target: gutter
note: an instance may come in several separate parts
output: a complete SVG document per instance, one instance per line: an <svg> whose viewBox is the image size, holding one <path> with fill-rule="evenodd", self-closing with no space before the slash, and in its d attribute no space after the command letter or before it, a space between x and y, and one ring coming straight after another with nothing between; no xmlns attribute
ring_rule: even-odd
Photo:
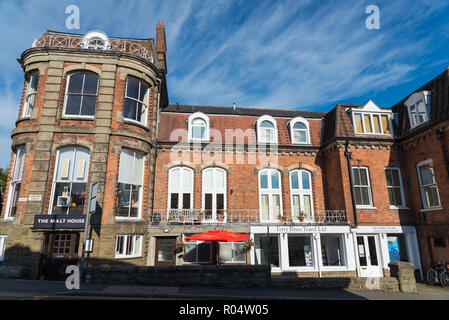
<svg viewBox="0 0 449 320"><path fill-rule="evenodd" d="M347 165L349 177L351 195L354 218L354 223L356 228L358 226L357 213L355 198L353 186L352 168L351 167L350 161L352 157L352 153L350 152L349 151L348 147L349 143L349 139L346 139L345 148L344 154L347 160Z"/></svg>

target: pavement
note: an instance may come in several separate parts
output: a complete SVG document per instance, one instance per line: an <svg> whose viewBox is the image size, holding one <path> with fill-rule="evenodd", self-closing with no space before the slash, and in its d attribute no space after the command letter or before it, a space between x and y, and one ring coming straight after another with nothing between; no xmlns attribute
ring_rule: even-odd
<svg viewBox="0 0 449 320"><path fill-rule="evenodd" d="M449 289L436 286L429 286L423 283L417 283L418 293L414 294L373 291L361 291L341 289L307 289L285 288L232 288L181 286L122 285L95 284L97 283L82 284L79 290L67 290L64 281L44 281L34 280L0 279L0 300L82 299L178 299L225 300L229 299L236 300L449 300Z"/></svg>

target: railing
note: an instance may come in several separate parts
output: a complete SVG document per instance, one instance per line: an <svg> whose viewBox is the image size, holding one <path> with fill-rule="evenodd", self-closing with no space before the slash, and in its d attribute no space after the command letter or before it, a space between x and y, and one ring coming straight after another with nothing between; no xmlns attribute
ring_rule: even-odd
<svg viewBox="0 0 449 320"><path fill-rule="evenodd" d="M210 212L199 209L153 209L149 217L149 222L150 226L168 225L173 224L191 225L196 224L266 224L273 223L298 225L299 224L333 224L331 225L342 224L347 225L348 223L345 210L318 210L310 217L291 217L286 215L278 217L274 220L267 221L261 220L259 209L235 209L221 210L217 212Z"/></svg>
<svg viewBox="0 0 449 320"><path fill-rule="evenodd" d="M82 48L83 46L82 42L83 38L82 36L78 36L65 34L46 34L38 39L33 43L33 47L59 47L78 48ZM104 50L119 51L129 53L150 61L152 63L154 63L154 58L152 53L148 49L141 45L133 41L125 39L110 39L110 47Z"/></svg>

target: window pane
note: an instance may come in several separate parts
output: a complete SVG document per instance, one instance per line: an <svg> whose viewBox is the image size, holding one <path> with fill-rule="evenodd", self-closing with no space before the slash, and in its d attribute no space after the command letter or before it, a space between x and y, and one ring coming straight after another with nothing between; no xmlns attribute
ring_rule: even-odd
<svg viewBox="0 0 449 320"><path fill-rule="evenodd" d="M213 171L215 171L215 187L218 188L225 188L225 172L221 170L218 169Z"/></svg>
<svg viewBox="0 0 449 320"><path fill-rule="evenodd" d="M368 243L370 254L370 262L372 266L377 266L378 264L377 253L374 236L368 236Z"/></svg>
<svg viewBox="0 0 449 320"><path fill-rule="evenodd" d="M333 236L321 235L321 243L322 261L324 266L345 266L345 261L343 261L343 251L341 245L341 241L339 236Z"/></svg>
<svg viewBox="0 0 449 320"><path fill-rule="evenodd" d="M210 250L211 252L210 246L210 242L202 242L197 245L198 253L198 262L210 262L211 258Z"/></svg>
<svg viewBox="0 0 449 320"><path fill-rule="evenodd" d="M367 186L368 184L367 170L365 169L361 169L359 170L360 178L360 185Z"/></svg>
<svg viewBox="0 0 449 320"><path fill-rule="evenodd" d="M374 131L376 133L382 133L381 130L380 118L379 115L373 115Z"/></svg>
<svg viewBox="0 0 449 320"><path fill-rule="evenodd" d="M77 95L67 95L67 100L66 105L65 114L72 115L79 115L80 113L81 100L81 96Z"/></svg>
<svg viewBox="0 0 449 320"><path fill-rule="evenodd" d="M371 133L373 132L371 124L370 117L369 115L364 115L363 118L364 116L365 132L367 133Z"/></svg>
<svg viewBox="0 0 449 320"><path fill-rule="evenodd" d="M367 261L366 250L365 246L364 239L362 236L358 236L357 238L358 252L359 256L359 260L360 266L367 266Z"/></svg>
<svg viewBox="0 0 449 320"><path fill-rule="evenodd" d="M192 138L195 139L204 139L205 137L205 127L201 126L192 126Z"/></svg>
<svg viewBox="0 0 449 320"><path fill-rule="evenodd" d="M305 171L301 171L302 179L302 188L308 190L310 189L310 175L309 173Z"/></svg>
<svg viewBox="0 0 449 320"><path fill-rule="evenodd" d="M385 134L389 134L391 133L390 128L388 117L387 115L383 115L381 116L383 132Z"/></svg>
<svg viewBox="0 0 449 320"><path fill-rule="evenodd" d="M145 110L142 104L141 103L137 103L136 108L136 120L143 123L144 121L145 123L145 117L144 119L145 114Z"/></svg>
<svg viewBox="0 0 449 320"><path fill-rule="evenodd" d="M362 205L370 205L369 188L367 187L362 187L361 190L362 201Z"/></svg>
<svg viewBox="0 0 449 320"><path fill-rule="evenodd" d="M180 168L175 168L170 171L170 187L179 187L180 185Z"/></svg>
<svg viewBox="0 0 449 320"><path fill-rule="evenodd" d="M388 193L389 197L390 205L397 205L395 198L394 188L388 188Z"/></svg>
<svg viewBox="0 0 449 320"><path fill-rule="evenodd" d="M205 212L206 217L204 218L209 219L213 218L212 217L213 195L209 193L205 194L205 206L206 214Z"/></svg>
<svg viewBox="0 0 449 320"><path fill-rule="evenodd" d="M132 185L131 200L130 217L138 217L138 212L140 203L139 199L141 187L140 186Z"/></svg>
<svg viewBox="0 0 449 320"><path fill-rule="evenodd" d="M191 209L191 206L190 201L191 197L190 193L184 193L183 196L183 209Z"/></svg>
<svg viewBox="0 0 449 320"><path fill-rule="evenodd" d="M134 151L129 149L123 148L122 147L120 154L119 176L118 179L121 182L126 182L132 184L134 181L134 173L133 169L134 163Z"/></svg>
<svg viewBox="0 0 449 320"><path fill-rule="evenodd" d="M33 90L31 91L36 93L38 84L39 76L38 72L34 72L31 77L30 82L30 89Z"/></svg>
<svg viewBox="0 0 449 320"><path fill-rule="evenodd" d="M85 183L72 183L71 194L71 201L69 209L69 214L76 214L80 215L83 214L85 201L86 199L86 188L87 184Z"/></svg>
<svg viewBox="0 0 449 320"><path fill-rule="evenodd" d="M137 113L136 115L137 109L137 102L133 100L129 99L125 99L124 112L124 118L132 119L137 121Z"/></svg>
<svg viewBox="0 0 449 320"><path fill-rule="evenodd" d="M299 189L299 184L298 171L293 171L291 174L291 188L294 189Z"/></svg>
<svg viewBox="0 0 449 320"><path fill-rule="evenodd" d="M93 116L95 114L96 100L96 96L84 96L83 98L81 111L81 115Z"/></svg>
<svg viewBox="0 0 449 320"><path fill-rule="evenodd" d="M288 242L289 264L290 266L294 266L313 267L312 249L310 236L294 236L288 235Z"/></svg>
<svg viewBox="0 0 449 320"><path fill-rule="evenodd" d="M148 86L146 85L142 82L141 83L140 94L139 99L140 101L146 104L147 103L146 98L148 90Z"/></svg>
<svg viewBox="0 0 449 320"><path fill-rule="evenodd" d="M84 84L84 88L83 93L88 94L92 94L96 95L97 91L98 76L94 74L90 73L86 73L85 76Z"/></svg>
<svg viewBox="0 0 449 320"><path fill-rule="evenodd" d="M306 216L310 218L312 215L311 203L311 199L310 195L305 195L303 196L304 204L304 211L306 215Z"/></svg>
<svg viewBox="0 0 449 320"><path fill-rule="evenodd" d="M262 207L261 210L262 220L269 220L269 200L268 195L262 195L261 198L261 203Z"/></svg>
<svg viewBox="0 0 449 320"><path fill-rule="evenodd" d="M356 200L356 204L359 205L363 205L362 195L362 191L361 189L363 188L359 187L354 187L354 191Z"/></svg>
<svg viewBox="0 0 449 320"><path fill-rule="evenodd" d="M182 182L183 180L182 186L188 188L192 187L191 186L192 175L192 171L189 169L183 168L182 173Z"/></svg>
<svg viewBox="0 0 449 320"><path fill-rule="evenodd" d="M265 171L260 174L260 188L263 189L267 189L268 187L268 176L267 171Z"/></svg>
<svg viewBox="0 0 449 320"><path fill-rule="evenodd" d="M263 121L260 126L263 128L270 128L274 129L274 125L271 122L267 121Z"/></svg>
<svg viewBox="0 0 449 320"><path fill-rule="evenodd" d="M126 96L129 97L133 98L138 99L139 89L139 81L136 79L132 77L128 77L127 80L127 89Z"/></svg>
<svg viewBox="0 0 449 320"><path fill-rule="evenodd" d="M212 186L213 181L212 180L212 176L213 170L209 169L208 170L204 170L203 175L203 186L206 188L212 188L213 184Z"/></svg>
<svg viewBox="0 0 449 320"><path fill-rule="evenodd" d="M117 211L116 215L119 216L126 216L126 218L129 214L129 211L131 199L131 186L130 184L118 183L117 205Z"/></svg>
<svg viewBox="0 0 449 320"><path fill-rule="evenodd" d="M234 242L233 244L232 242L233 250L233 261L236 262L246 262L246 251L244 247L244 243L240 242Z"/></svg>
<svg viewBox="0 0 449 320"><path fill-rule="evenodd" d="M178 209L178 205L179 197L178 193L172 193L170 197L170 209Z"/></svg>
<svg viewBox="0 0 449 320"><path fill-rule="evenodd" d="M69 80L68 93L81 93L82 89L84 74L85 73L78 73L70 75Z"/></svg>
<svg viewBox="0 0 449 320"><path fill-rule="evenodd" d="M256 245L256 250L259 251L261 259L259 264L268 264L268 259L272 267L279 267L279 254L278 237L274 236L269 238L265 236L262 236Z"/></svg>
<svg viewBox="0 0 449 320"><path fill-rule="evenodd" d="M278 195L273 195L272 198L273 216L274 221L275 220L279 219L280 214L281 216L280 207L280 196Z"/></svg>
<svg viewBox="0 0 449 320"><path fill-rule="evenodd" d="M216 205L217 211L225 209L224 208L224 194L217 194L216 197L217 197L216 200Z"/></svg>
<svg viewBox="0 0 449 320"><path fill-rule="evenodd" d="M53 201L52 214L66 214L69 206L72 204L69 202L62 201L62 198L58 203L58 197L65 197L70 196L70 183L56 183L55 186L54 197Z"/></svg>
<svg viewBox="0 0 449 320"><path fill-rule="evenodd" d="M232 258L233 253L232 250L232 243L220 242L219 243L219 261L222 262L232 262L233 259Z"/></svg>
<svg viewBox="0 0 449 320"><path fill-rule="evenodd" d="M307 142L306 131L302 130L293 130L294 140L295 143L305 143Z"/></svg>
<svg viewBox="0 0 449 320"><path fill-rule="evenodd" d="M391 169L386 169L385 172L386 174L387 186L393 186L392 171Z"/></svg>
<svg viewBox="0 0 449 320"><path fill-rule="evenodd" d="M279 189L279 174L278 172L273 170L272 172L271 170L271 188L274 189Z"/></svg>
<svg viewBox="0 0 449 320"><path fill-rule="evenodd" d="M293 203L293 217L299 217L300 211L300 200L299 195L293 195L292 201Z"/></svg>
<svg viewBox="0 0 449 320"><path fill-rule="evenodd" d="M393 188L393 190L395 201L395 205L399 206L403 205L401 189L399 188Z"/></svg>
<svg viewBox="0 0 449 320"><path fill-rule="evenodd" d="M353 180L354 185L356 185L356 186L361 184L360 181L360 172L359 168L355 168L351 169L353 170L353 178L354 182Z"/></svg>
<svg viewBox="0 0 449 320"><path fill-rule="evenodd" d="M363 129L362 116L360 113L356 113L355 115L354 113L355 125L356 133L363 133Z"/></svg>

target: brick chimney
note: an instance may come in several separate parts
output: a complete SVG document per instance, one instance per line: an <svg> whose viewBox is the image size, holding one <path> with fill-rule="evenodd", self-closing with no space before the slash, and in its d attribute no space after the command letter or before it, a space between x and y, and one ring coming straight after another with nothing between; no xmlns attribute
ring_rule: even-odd
<svg viewBox="0 0 449 320"><path fill-rule="evenodd" d="M159 21L156 26L156 49L159 62L159 68L163 69L167 74L166 57L166 44L165 27L162 21Z"/></svg>

